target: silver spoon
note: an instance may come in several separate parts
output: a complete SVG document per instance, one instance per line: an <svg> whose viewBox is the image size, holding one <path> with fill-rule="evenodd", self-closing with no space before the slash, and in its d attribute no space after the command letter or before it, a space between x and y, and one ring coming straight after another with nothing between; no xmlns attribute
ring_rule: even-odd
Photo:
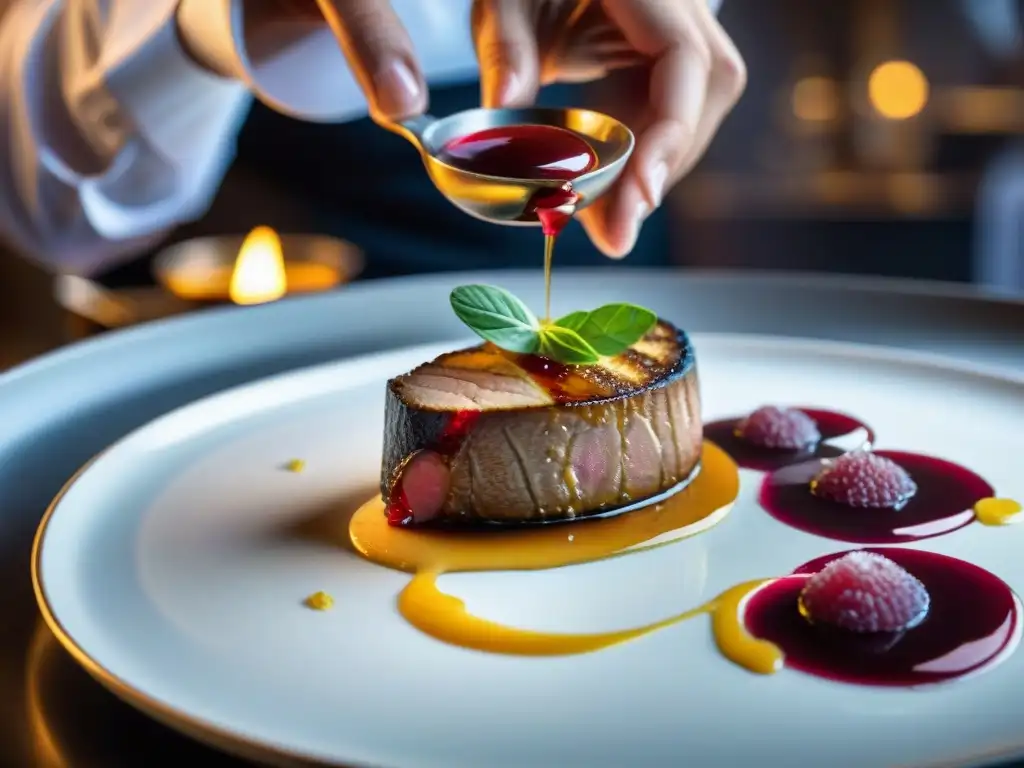
<svg viewBox="0 0 1024 768"><path fill-rule="evenodd" d="M607 191L620 175L634 148L635 140L631 131L616 119L594 111L572 108L534 108L516 109L472 109L441 118L426 115L395 123L380 121L381 126L404 137L419 150L429 176L436 187L449 201L470 215L494 223L509 225L539 225L531 200L540 190L563 187L565 181L508 178L483 175L460 169L443 162L438 156L448 141L490 128L517 125L546 125L570 130L586 140L597 155L596 167L572 180L572 187L579 199L567 212L583 209Z"/></svg>
<svg viewBox="0 0 1024 768"><path fill-rule="evenodd" d="M441 161L438 156L447 141L489 128L528 124L553 126L573 131L589 142L597 157L596 167L571 182L578 199L572 206L564 206L558 209L568 214L587 207L609 189L621 173L634 148L635 138L627 127L612 117L590 110L571 108L480 109L464 111L442 118L426 115L398 122L387 121L371 111L371 116L379 125L404 137L418 149L432 182L447 199L466 213L489 222L512 225L540 225L532 201L538 192L564 186L565 181L520 179L488 176L458 169ZM332 0L317 0L318 6L344 53L349 34ZM570 26L578 22L593 0L581 0L567 22Z"/></svg>

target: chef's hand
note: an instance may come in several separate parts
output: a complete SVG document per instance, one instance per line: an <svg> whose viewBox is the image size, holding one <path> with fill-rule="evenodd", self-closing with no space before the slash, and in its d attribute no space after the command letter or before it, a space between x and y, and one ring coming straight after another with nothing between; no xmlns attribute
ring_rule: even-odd
<svg viewBox="0 0 1024 768"><path fill-rule="evenodd" d="M368 101L370 115L375 119L397 120L422 114L428 106L428 91L408 33L388 0L247 0L273 5L288 13L325 18L340 43L350 67Z"/></svg>
<svg viewBox="0 0 1024 768"><path fill-rule="evenodd" d="M742 57L703 0L473 0L472 29L480 62L484 106L512 106L530 104L542 83L595 81L615 69L634 67L646 80L631 100L621 100L612 111L632 128L638 138L636 149L618 184L580 216L592 240L607 255L620 258L631 250L643 220L661 201L666 191L696 164L745 86L746 72ZM341 43L351 67L368 99L371 116L394 119L421 114L427 107L427 90L407 32L387 0L246 0L276 11L304 15L322 13Z"/></svg>
<svg viewBox="0 0 1024 768"><path fill-rule="evenodd" d="M622 257L632 249L642 221L660 204L666 191L697 163L746 85L745 62L704 0L491 0L473 0L473 33L481 69L483 103L489 107L530 105L542 83L595 81L616 69L636 66L644 78L633 103L618 102L613 110L637 135L637 145L628 166L613 189L579 215L590 237L608 257Z"/></svg>

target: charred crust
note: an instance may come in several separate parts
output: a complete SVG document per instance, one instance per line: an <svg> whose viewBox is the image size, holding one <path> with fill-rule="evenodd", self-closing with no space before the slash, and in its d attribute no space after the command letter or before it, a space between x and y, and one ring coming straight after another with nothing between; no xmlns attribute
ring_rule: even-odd
<svg viewBox="0 0 1024 768"><path fill-rule="evenodd" d="M659 319L658 323L643 341L663 341L670 338L678 349L678 357L672 365L665 367L660 362L634 350L629 350L622 355L645 369L650 378L642 385L629 385L624 382L616 382L616 391L606 395L599 395L583 400L573 400L533 406L521 406L511 410L524 413L534 411L553 409L569 409L605 405L611 402L632 397L665 387L681 379L695 369L696 363L695 352L687 334L667 321ZM425 363L411 371L389 381L387 386L389 401L392 396L400 402L399 388L403 381L431 363ZM440 416L453 413L451 409L437 408L428 404L416 404L415 409L419 412L436 414ZM598 374L595 378L599 382L611 374ZM442 362L449 353L438 357L433 363ZM502 411L484 411L484 416Z"/></svg>
<svg viewBox="0 0 1024 768"><path fill-rule="evenodd" d="M642 386L620 386L615 393L586 400L558 403L551 407L571 409L575 408L605 405L611 402L634 397L652 391L664 388L683 378L696 368L696 359L694 350L687 334L670 323L659 319L658 325L643 339L647 341L665 340L663 335L666 331L678 349L678 357L672 365L665 367L659 362L633 349L628 350L623 356L635 362L647 370L650 377Z"/></svg>

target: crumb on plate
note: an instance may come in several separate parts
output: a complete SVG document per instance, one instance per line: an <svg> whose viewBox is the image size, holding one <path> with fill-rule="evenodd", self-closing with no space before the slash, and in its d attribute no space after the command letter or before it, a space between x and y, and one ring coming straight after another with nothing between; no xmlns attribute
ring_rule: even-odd
<svg viewBox="0 0 1024 768"><path fill-rule="evenodd" d="M285 469L290 472L299 473L303 471L306 465L305 461L301 459L293 459L285 464Z"/></svg>

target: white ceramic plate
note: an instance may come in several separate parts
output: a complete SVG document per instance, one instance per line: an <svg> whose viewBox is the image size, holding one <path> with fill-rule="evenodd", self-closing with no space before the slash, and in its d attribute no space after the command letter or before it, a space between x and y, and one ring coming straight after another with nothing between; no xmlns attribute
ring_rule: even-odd
<svg viewBox="0 0 1024 768"><path fill-rule="evenodd" d="M733 765L749 762L796 765L811 759L834 766L971 765L996 751L1024 749L1024 650L977 678L926 690L874 689L833 684L791 671L761 678L732 665L716 653L706 621L695 620L595 654L541 659L487 655L444 645L408 626L396 613L393 599L408 580L311 534L308 520L371 497L377 484L385 380L446 349L447 345L377 355L288 374L223 393L171 413L126 437L96 459L65 489L41 527L33 562L40 605L64 644L99 680L139 708L201 739L266 759L400 767ZM977 470L1004 496L1024 498L1019 456L1024 432L1024 382L953 367L911 353L751 336L695 336L707 419L746 411L767 402L828 406L853 413L878 429L880 447L936 453ZM592 631L637 625L676 613L742 580L784 574L808 559L850 547L785 528L754 506L757 474L743 472L741 496L725 521L708 533L661 549L595 564L537 573L444 576L444 589L465 599L471 611L508 624L545 630ZM1024 590L1024 528L971 526L919 545L977 563ZM320 614L302 606L303 597L319 589L333 593L336 608ZM302 474L280 469L294 457L308 462Z"/></svg>

